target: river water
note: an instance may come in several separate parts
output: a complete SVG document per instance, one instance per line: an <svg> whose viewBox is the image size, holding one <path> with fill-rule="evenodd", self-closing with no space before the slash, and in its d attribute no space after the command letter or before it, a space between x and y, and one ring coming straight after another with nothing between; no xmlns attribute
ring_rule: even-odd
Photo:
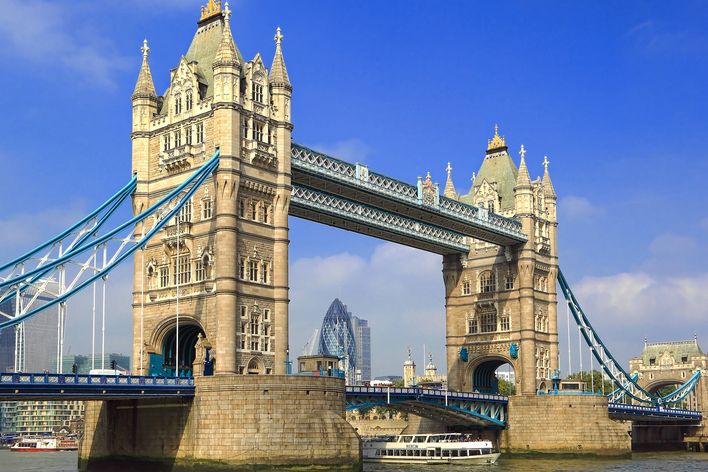
<svg viewBox="0 0 708 472"><path fill-rule="evenodd" d="M601 471L634 472L655 471L678 472L708 471L708 453L641 453L633 455L632 459L603 459L569 458L550 459L546 458L501 457L496 465L467 466L455 465L451 466L439 465L393 465L365 464L365 472L464 472L468 471L511 472L578 472ZM76 452L34 453L14 453L7 450L0 450L0 472L77 472L77 456ZM212 469L204 469L195 467L187 469L191 472L205 472ZM131 468L121 468L125 472L132 472ZM325 472L322 468L316 472ZM306 469L297 469L302 472Z"/></svg>

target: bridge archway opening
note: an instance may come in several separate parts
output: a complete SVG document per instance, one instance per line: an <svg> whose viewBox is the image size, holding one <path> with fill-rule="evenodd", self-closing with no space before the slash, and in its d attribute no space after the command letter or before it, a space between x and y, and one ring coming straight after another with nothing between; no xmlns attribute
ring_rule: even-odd
<svg viewBox="0 0 708 472"><path fill-rule="evenodd" d="M506 358L499 357L484 359L471 368L472 385L472 390L479 393L494 394L511 395L515 393L515 371L514 367Z"/></svg>
<svg viewBox="0 0 708 472"><path fill-rule="evenodd" d="M162 345L162 354L151 354L149 375L157 375L174 376L178 374L182 377L191 377L193 374L193 365L196 355L195 344L196 346L200 333L203 338L206 335L199 325L192 323L180 323L179 336L179 345L177 345L177 337L176 326L171 327L164 335ZM178 357L179 369L174 365Z"/></svg>

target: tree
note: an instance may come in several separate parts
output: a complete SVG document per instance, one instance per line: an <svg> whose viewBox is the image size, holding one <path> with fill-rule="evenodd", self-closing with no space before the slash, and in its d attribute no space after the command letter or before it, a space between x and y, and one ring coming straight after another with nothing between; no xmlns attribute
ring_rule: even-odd
<svg viewBox="0 0 708 472"><path fill-rule="evenodd" d="M516 392L515 385L512 383L503 379L498 379L498 391L499 395L507 396L514 395Z"/></svg>
<svg viewBox="0 0 708 472"><path fill-rule="evenodd" d="M608 378L603 379L602 373L597 370L593 370L591 376L591 373L587 371L576 372L568 376L565 380L573 380L586 382L586 389L589 391L594 389L595 392L603 393L603 385L604 387L604 393L609 394L617 388Z"/></svg>

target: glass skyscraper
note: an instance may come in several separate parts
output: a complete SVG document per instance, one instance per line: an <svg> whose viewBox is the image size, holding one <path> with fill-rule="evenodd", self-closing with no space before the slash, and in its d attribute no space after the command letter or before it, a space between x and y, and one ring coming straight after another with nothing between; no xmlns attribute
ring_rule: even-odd
<svg viewBox="0 0 708 472"><path fill-rule="evenodd" d="M347 384L354 384L357 364L356 342L351 320L351 314L347 311L346 307L339 299L335 299L330 306L324 318L320 333L319 354L338 356L343 364Z"/></svg>
<svg viewBox="0 0 708 472"><path fill-rule="evenodd" d="M312 346L317 346L317 353L340 357L341 367L345 372L347 384L351 385L371 379L371 341L370 328L367 320L353 316L339 299L335 299L330 306L323 321L321 329L315 332L307 344L305 350L308 355L314 354Z"/></svg>
<svg viewBox="0 0 708 472"><path fill-rule="evenodd" d="M371 380L371 337L370 328L367 320L352 316L352 324L356 345L356 354L357 358L356 362L358 377L354 380L363 382Z"/></svg>

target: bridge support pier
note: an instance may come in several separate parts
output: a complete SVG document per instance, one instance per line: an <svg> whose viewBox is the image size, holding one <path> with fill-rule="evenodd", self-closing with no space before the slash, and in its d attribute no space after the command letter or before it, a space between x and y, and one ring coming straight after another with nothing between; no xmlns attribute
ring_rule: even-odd
<svg viewBox="0 0 708 472"><path fill-rule="evenodd" d="M196 378L196 391L193 399L159 399L119 400L87 402L85 432L79 452L79 470L125 470L128 464L148 464L151 470L171 470L177 466L204 463L216 468L320 465L358 471L361 467L360 439L344 417L345 384L341 379L321 377L216 375Z"/></svg>
<svg viewBox="0 0 708 472"><path fill-rule="evenodd" d="M606 398L599 396L566 395L552 396L518 395L509 397L508 410L509 428L501 432L500 445L502 451L510 453L551 453L609 455L624 455L631 454L630 422L613 420L609 418Z"/></svg>

